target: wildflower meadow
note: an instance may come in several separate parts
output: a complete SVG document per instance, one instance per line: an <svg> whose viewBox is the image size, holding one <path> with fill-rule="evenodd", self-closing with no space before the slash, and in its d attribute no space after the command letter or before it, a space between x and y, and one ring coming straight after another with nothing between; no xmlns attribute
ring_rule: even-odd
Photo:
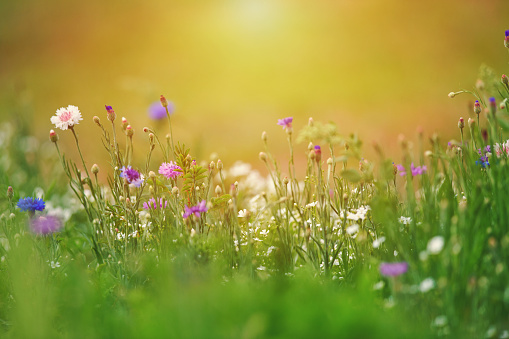
<svg viewBox="0 0 509 339"><path fill-rule="evenodd" d="M389 154L381 143L366 146L356 134L341 135L335 122L322 122L317 115L304 122L285 115L266 122L280 127L278 136L260 130L258 164L222 162L217 154L202 159L172 131L179 122L178 109L163 94L149 109L149 118L165 123L164 129L153 129L148 119L145 126L132 124L108 103L91 114L67 103L47 114L49 141L39 142L28 135L28 121L3 124L0 136L0 337L5 338L464 338L509 338L509 77L484 68L474 88L453 90L448 97L469 96L473 102L451 129L457 137L450 141L418 131L415 138L399 136L399 155ZM275 143L287 144L287 161L281 161L271 150ZM94 121L94 138L81 138L84 120ZM81 152L85 142L108 160L99 166L93 154ZM500 45L500 53L509 52L509 29ZM374 147L374 157L366 158L367 147ZM144 141L137 144L134 134L141 135Z"/></svg>

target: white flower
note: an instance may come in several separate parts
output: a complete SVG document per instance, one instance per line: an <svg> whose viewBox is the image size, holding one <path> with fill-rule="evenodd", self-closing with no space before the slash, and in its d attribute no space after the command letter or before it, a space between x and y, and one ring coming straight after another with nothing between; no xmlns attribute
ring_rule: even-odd
<svg viewBox="0 0 509 339"><path fill-rule="evenodd" d="M399 218L399 222L406 225L411 223L412 221L410 217L406 217L402 216Z"/></svg>
<svg viewBox="0 0 509 339"><path fill-rule="evenodd" d="M359 216L356 212L355 214L347 211L347 219L351 220L358 221L360 217Z"/></svg>
<svg viewBox="0 0 509 339"><path fill-rule="evenodd" d="M382 236L383 237L378 238L373 241L373 246L374 248L378 248L386 239L386 238Z"/></svg>
<svg viewBox="0 0 509 339"><path fill-rule="evenodd" d="M437 254L441 252L443 248L444 244L444 238L441 236L436 236L432 238L431 238L428 243L427 245L427 249L430 254Z"/></svg>
<svg viewBox="0 0 509 339"><path fill-rule="evenodd" d="M318 205L318 201L314 201L316 202L312 202L306 205L306 208L309 208L314 207Z"/></svg>
<svg viewBox="0 0 509 339"><path fill-rule="evenodd" d="M427 278L421 282L419 286L419 290L423 293L425 293L434 288L435 286L435 281L431 278Z"/></svg>
<svg viewBox="0 0 509 339"><path fill-rule="evenodd" d="M248 213L247 209L243 209L238 212L238 217L243 218L247 217Z"/></svg>
<svg viewBox="0 0 509 339"><path fill-rule="evenodd" d="M359 228L359 225L358 224L354 224L352 225L347 228L346 227L346 232L350 235L354 234L354 233L358 232Z"/></svg>
<svg viewBox="0 0 509 339"><path fill-rule="evenodd" d="M60 263L58 262L51 261L50 264L51 268L54 268L52 269L60 267Z"/></svg>
<svg viewBox="0 0 509 339"><path fill-rule="evenodd" d="M79 123L79 121L83 119L79 110L77 106L70 105L66 108L62 107L56 111L56 116L51 117L51 123L55 124L56 127L65 130Z"/></svg>

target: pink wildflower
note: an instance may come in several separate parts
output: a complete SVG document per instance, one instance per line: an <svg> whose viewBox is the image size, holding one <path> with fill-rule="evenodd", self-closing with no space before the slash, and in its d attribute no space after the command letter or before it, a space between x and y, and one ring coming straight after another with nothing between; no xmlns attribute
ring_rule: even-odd
<svg viewBox="0 0 509 339"><path fill-rule="evenodd" d="M170 163L162 163L162 164L159 168L159 173L163 175L167 178L170 179L170 178L174 179L178 176L182 175L182 169L172 161L168 162Z"/></svg>

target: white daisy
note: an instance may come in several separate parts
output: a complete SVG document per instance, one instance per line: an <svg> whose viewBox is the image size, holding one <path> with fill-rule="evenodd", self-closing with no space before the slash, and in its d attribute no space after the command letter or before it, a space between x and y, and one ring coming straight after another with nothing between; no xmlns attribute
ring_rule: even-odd
<svg viewBox="0 0 509 339"><path fill-rule="evenodd" d="M56 111L56 116L51 117L51 122L58 128L65 130L79 123L79 121L83 119L79 110L77 106L70 105L66 108L62 107Z"/></svg>

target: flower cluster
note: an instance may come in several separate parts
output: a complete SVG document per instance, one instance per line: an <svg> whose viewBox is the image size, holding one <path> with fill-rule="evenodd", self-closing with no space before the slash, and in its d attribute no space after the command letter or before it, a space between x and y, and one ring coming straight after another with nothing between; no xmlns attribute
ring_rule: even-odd
<svg viewBox="0 0 509 339"><path fill-rule="evenodd" d="M38 198L26 197L28 198L20 198L17 204L17 206L22 212L27 211L32 211L30 212L37 211L35 210L40 211L44 210L45 206L45 202L42 199Z"/></svg>
<svg viewBox="0 0 509 339"><path fill-rule="evenodd" d="M413 163L411 163L411 168L410 168L412 176L420 175L424 174L427 170L427 167L424 165L415 167ZM403 165L400 164L396 166L398 173L399 171L400 176L404 176L407 174L406 171L406 170Z"/></svg>
<svg viewBox="0 0 509 339"><path fill-rule="evenodd" d="M205 200L202 200L198 205L190 207L186 206L185 207L185 211L183 214L183 218L187 218L193 214L197 217L200 217L200 213L203 213L207 211L206 202Z"/></svg>
<svg viewBox="0 0 509 339"><path fill-rule="evenodd" d="M132 184L137 187L140 187L143 182L143 178L138 171L131 168L131 166L126 166L128 167L123 166L125 167L122 167L120 177L126 179L129 184Z"/></svg>
<svg viewBox="0 0 509 339"><path fill-rule="evenodd" d="M162 163L162 164L159 168L159 173L169 179L171 178L173 179L177 177L178 176L182 175L182 170L177 164L172 161L168 162L170 163Z"/></svg>
<svg viewBox="0 0 509 339"><path fill-rule="evenodd" d="M167 207L167 201L165 201L161 198L157 198L157 202L155 198L151 198L148 202L143 203L143 208L146 209L158 209L158 208L162 209Z"/></svg>

